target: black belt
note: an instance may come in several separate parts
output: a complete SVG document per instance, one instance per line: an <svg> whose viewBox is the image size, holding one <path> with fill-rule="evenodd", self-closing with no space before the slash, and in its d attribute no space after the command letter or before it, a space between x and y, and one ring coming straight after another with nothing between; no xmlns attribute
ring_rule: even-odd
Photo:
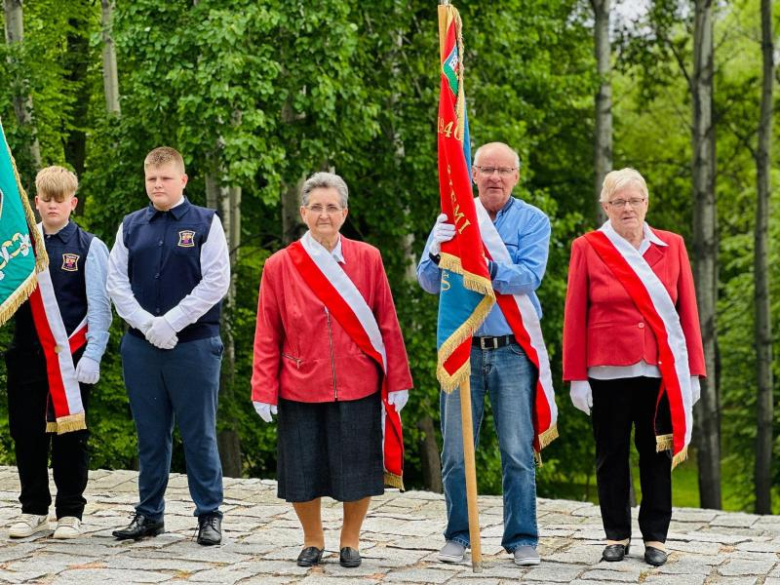
<svg viewBox="0 0 780 585"><path fill-rule="evenodd" d="M486 336L480 337L474 336L472 339L472 345L484 350L497 349L516 342L514 335L508 335L504 336Z"/></svg>

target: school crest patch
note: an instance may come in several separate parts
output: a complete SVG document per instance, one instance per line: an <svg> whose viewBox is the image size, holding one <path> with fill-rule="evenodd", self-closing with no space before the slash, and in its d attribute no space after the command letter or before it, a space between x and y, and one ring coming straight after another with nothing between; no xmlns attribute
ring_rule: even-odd
<svg viewBox="0 0 780 585"><path fill-rule="evenodd" d="M63 262L61 268L62 270L67 271L74 272L78 271L78 261L80 257L78 254L72 253L63 253Z"/></svg>
<svg viewBox="0 0 780 585"><path fill-rule="evenodd" d="M194 237L197 232L190 230L183 230L179 232L179 236L178 247L195 247Z"/></svg>

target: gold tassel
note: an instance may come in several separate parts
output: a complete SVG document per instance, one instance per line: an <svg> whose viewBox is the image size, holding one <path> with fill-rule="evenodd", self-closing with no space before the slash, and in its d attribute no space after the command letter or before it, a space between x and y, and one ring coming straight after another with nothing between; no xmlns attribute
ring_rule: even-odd
<svg viewBox="0 0 780 585"><path fill-rule="evenodd" d="M46 426L46 428L45 432L48 433L56 433L58 429L58 426L56 422L51 422L47 421Z"/></svg>
<svg viewBox="0 0 780 585"><path fill-rule="evenodd" d="M471 290L495 299L495 296L490 279L469 273L465 272L459 258L450 254L442 253L439 263L439 267L462 276L465 285L467 289Z"/></svg>
<svg viewBox="0 0 780 585"><path fill-rule="evenodd" d="M37 286L37 278L35 273L31 273L24 282L24 283L17 288L12 295L7 298L3 303L0 309L0 326L4 325L16 311L28 298Z"/></svg>
<svg viewBox="0 0 780 585"><path fill-rule="evenodd" d="M384 483L386 487L396 488L402 491L406 491L405 490L402 477L398 475L388 472L384 472Z"/></svg>
<svg viewBox="0 0 780 585"><path fill-rule="evenodd" d="M543 449L559 437L558 429L556 423L539 435L538 440L539 438L540 449Z"/></svg>
<svg viewBox="0 0 780 585"><path fill-rule="evenodd" d="M673 434L657 435L656 438L656 451L661 452L673 449Z"/></svg>
<svg viewBox="0 0 780 585"><path fill-rule="evenodd" d="M682 451L673 457L672 464L672 470L679 464L687 459L688 455L688 447L686 446Z"/></svg>
<svg viewBox="0 0 780 585"><path fill-rule="evenodd" d="M85 414L82 412L75 414L58 418L56 423L56 430L57 434L64 434L64 433L87 429Z"/></svg>

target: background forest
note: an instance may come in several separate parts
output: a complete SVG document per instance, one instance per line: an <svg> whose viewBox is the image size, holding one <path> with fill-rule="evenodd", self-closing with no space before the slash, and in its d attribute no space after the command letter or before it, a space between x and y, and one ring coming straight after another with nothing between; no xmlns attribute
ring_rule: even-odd
<svg viewBox="0 0 780 585"><path fill-rule="evenodd" d="M437 214L436 117L439 81L437 1L276 0L4 0L5 45L0 46L0 115L28 195L34 195L33 177L40 165L65 164L81 178L77 221L111 245L123 215L145 205L142 159L154 146L169 145L183 152L190 180L186 193L194 203L218 208L231 242L234 279L222 328L227 346L220 399L219 440L226 476L274 477L276 430L254 414L249 395L257 290L265 258L299 236L297 192L302 177L327 168L344 176L351 190L350 215L343 233L380 247L391 282L413 370L415 390L405 411L407 488L440 489L435 341L437 298L423 293L414 280L414 266ZM776 67L765 67L777 44L762 42L762 18L780 30L780 5L760 0L531 0L457 1L464 24L466 89L473 142L505 141L518 150L522 163L517 195L548 213L553 229L548 271L539 293L545 313L543 325L555 376L560 381L561 332L570 241L598 224L594 186L609 168L635 167L649 180L651 225L683 234L691 249L712 373L696 412L698 424L691 458L675 472L675 504L766 511L769 492L776 514L780 509L780 422L776 355L780 294L778 148L770 157L768 145L780 126L763 99L778 104ZM122 381L118 347L124 324L116 317L100 381L91 403L92 468L135 467L135 434ZM595 498L593 442L588 419L570 405L567 386L557 384L560 438L545 450L537 492L543 497ZM478 450L479 488L484 494L501 492L498 446L487 414ZM4 400L0 400L0 463L14 464ZM7 346L12 327L0 329L0 348ZM174 469L183 471L182 449L176 449Z"/></svg>

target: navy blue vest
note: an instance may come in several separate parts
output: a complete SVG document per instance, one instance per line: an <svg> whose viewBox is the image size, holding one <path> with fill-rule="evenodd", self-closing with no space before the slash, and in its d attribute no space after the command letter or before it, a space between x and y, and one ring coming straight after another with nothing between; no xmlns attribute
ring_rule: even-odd
<svg viewBox="0 0 780 585"><path fill-rule="evenodd" d="M184 202L167 212L158 211L152 205L126 216L123 221L123 240L128 252L128 276L134 296L143 309L155 316L162 316L189 294L202 279L201 264L201 251L208 238L215 211L193 205L185 198ZM180 342L212 337L219 334L221 301L208 311L196 322L188 326L177 334ZM140 331L131 328L130 333L141 338L145 337Z"/></svg>
<svg viewBox="0 0 780 585"><path fill-rule="evenodd" d="M94 235L85 231L71 220L67 225L56 234L44 236L45 247L49 257L49 269L57 301L67 333L70 335L81 322L87 314L87 302L85 272L85 264ZM29 301L21 306L16 314L16 323L13 346L26 348L41 347L33 322Z"/></svg>

